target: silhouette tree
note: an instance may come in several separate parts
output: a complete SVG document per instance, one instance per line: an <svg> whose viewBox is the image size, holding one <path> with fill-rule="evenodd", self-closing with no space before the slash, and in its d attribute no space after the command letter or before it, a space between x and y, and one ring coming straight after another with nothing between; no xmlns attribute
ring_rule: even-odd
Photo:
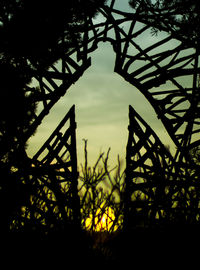
<svg viewBox="0 0 200 270"><path fill-rule="evenodd" d="M86 16L94 16L99 5L105 2L105 0L94 1L92 0L82 1L74 0L66 1L50 2L46 0L42 1L37 0L25 1L27 0L16 1L10 0L1 2L0 13L1 30L0 33L2 42L1 49L5 54L18 60L20 56L33 66L38 68L38 65L48 67L49 64L57 60L72 47L77 46L81 38L81 33L83 29Z"/></svg>

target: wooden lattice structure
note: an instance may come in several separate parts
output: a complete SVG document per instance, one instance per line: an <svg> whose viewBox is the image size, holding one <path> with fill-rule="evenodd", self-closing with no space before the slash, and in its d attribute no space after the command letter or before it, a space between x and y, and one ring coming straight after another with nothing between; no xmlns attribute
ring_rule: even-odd
<svg viewBox="0 0 200 270"><path fill-rule="evenodd" d="M193 224L197 222L199 218L199 168L189 161L182 162L174 157L166 146L162 143L158 137L148 124L144 121L130 105L129 112L129 117L130 121L129 128L129 137L127 147L126 187L125 198L125 224L133 222L132 226L141 224L147 226L154 224L160 223L165 225L179 222L183 223L188 222Z"/></svg>
<svg viewBox="0 0 200 270"><path fill-rule="evenodd" d="M198 137L200 120L199 89L199 47L195 41L182 38L174 31L168 27L167 23L161 23L160 28L155 25L151 12L147 17L141 6L129 13L115 9L115 0L111 0L107 5L100 7L98 11L103 21L97 21L89 17L86 18L82 34L82 43L77 45L74 49L65 52L65 44L63 43L63 51L62 58L56 63L50 66L48 70L36 70L33 75L34 81L39 90L35 96L35 100L41 104L41 108L25 136L27 140L56 103L67 91L84 73L91 65L91 54L97 49L100 42L108 42L112 45L115 56L115 62L114 71L126 80L143 94L151 105L177 148L176 152L173 157L166 149L154 132L131 107L130 110L129 140L127 147L127 181L125 210L126 216L133 215L133 207L142 209L154 219L163 216L169 217L168 212L176 208L173 201L175 200L185 214L185 209L189 207L195 212L194 219L200 219L197 215L198 209L198 197L191 208L191 195L198 186L197 182L198 178L196 170L189 154L190 150L199 145L200 141ZM45 149L49 152L40 161L38 166L62 166L57 172L56 177L62 177L63 171L66 172L67 165L63 161L63 156L59 151L64 147L69 150L65 140L68 132L61 136L60 132L61 124L33 159L33 165ZM141 191L147 200L136 202L143 206L132 207L132 198L135 191ZM152 29L159 29L156 38L152 38ZM75 157L72 150L70 154L76 168ZM69 149L75 148L75 138ZM138 182L134 180L140 177L142 180ZM147 42L141 42L148 38L151 39ZM57 162L51 165L54 158Z"/></svg>
<svg viewBox="0 0 200 270"><path fill-rule="evenodd" d="M24 226L26 230L42 231L46 234L50 232L54 232L68 228L72 231L78 229L80 226L80 203L77 190L78 182L77 160L76 145L76 133L75 110L75 105L73 105L48 139L33 157L27 168L24 168L25 173L29 175L26 179L25 177L27 186L31 185L31 189L29 190L30 198L22 208L22 215L12 224L13 228L19 229Z"/></svg>
<svg viewBox="0 0 200 270"><path fill-rule="evenodd" d="M49 191L48 192L55 196L55 201L52 209L58 208L61 215L58 217L69 223L70 222L77 224L80 222L80 209L79 200L77 192L78 179L77 164L76 141L76 133L75 110L75 106L72 106L63 119L48 139L40 149L34 156L32 160L34 169L36 173L34 173L34 177L38 177L37 181L41 182ZM53 204L53 201L49 202Z"/></svg>

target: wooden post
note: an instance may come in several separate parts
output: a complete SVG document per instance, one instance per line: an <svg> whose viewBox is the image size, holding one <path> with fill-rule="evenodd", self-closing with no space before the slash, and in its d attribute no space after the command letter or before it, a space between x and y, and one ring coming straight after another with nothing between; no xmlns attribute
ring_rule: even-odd
<svg viewBox="0 0 200 270"><path fill-rule="evenodd" d="M71 133L71 153L72 173L72 184L71 182L72 188L71 186L72 194L72 203L73 219L76 225L80 225L80 199L78 195L78 179L77 160L77 156L76 137L76 131L75 112L75 105L73 105L73 107L71 109L70 123Z"/></svg>

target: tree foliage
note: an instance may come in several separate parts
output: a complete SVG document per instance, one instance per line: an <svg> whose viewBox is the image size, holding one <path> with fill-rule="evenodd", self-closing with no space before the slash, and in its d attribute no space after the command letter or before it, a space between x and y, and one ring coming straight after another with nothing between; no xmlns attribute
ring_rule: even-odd
<svg viewBox="0 0 200 270"><path fill-rule="evenodd" d="M2 42L1 49L4 53L17 59L22 57L32 64L35 68L39 64L47 67L53 61L57 60L62 56L63 50L63 46L66 51L75 46L80 39L80 35L87 15L91 17L95 16L98 6L106 1L105 0L93 1L94 0L81 1L77 0L63 1L60 0L55 2L46 0L42 1L37 0L33 1L22 0L20 1L10 0L8 1L2 1L0 9L0 23L1 25L0 34Z"/></svg>

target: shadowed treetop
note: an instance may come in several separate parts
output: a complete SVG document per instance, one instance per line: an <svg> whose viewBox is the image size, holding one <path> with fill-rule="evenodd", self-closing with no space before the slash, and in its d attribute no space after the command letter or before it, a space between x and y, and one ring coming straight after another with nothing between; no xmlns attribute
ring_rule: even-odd
<svg viewBox="0 0 200 270"><path fill-rule="evenodd" d="M50 62L58 60L61 56L63 52L63 45L65 48L65 52L69 49L77 46L80 39L80 35L83 29L86 16L94 17L97 12L97 8L107 1L101 0L96 1L90 0L85 1L81 0L56 1L22 0L18 1L12 0L8 1L1 1L0 8L0 34L1 40L0 49L0 53L5 53L12 57L18 58L21 56L27 59L35 66L39 63L47 67Z"/></svg>

